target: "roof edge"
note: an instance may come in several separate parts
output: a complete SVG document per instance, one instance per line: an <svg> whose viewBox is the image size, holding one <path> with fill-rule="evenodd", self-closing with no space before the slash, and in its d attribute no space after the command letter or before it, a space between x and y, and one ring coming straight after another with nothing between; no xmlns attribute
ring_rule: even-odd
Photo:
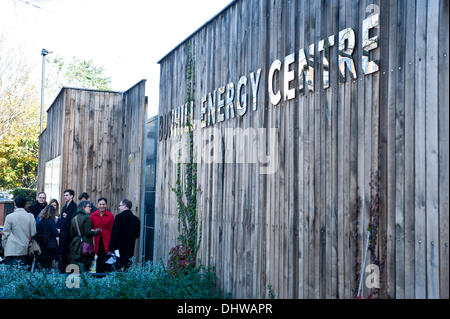
<svg viewBox="0 0 450 319"><path fill-rule="evenodd" d="M135 84L126 90L127 91L122 92L122 94L126 94L127 92L131 90L137 86L142 83L144 83L148 80L145 79L143 79L139 81Z"/></svg>
<svg viewBox="0 0 450 319"><path fill-rule="evenodd" d="M84 88L72 87L64 86L60 89L62 90L65 89L78 90L94 92L99 92L112 93L116 93L121 94L124 92L120 91L107 90L95 89Z"/></svg>
<svg viewBox="0 0 450 319"><path fill-rule="evenodd" d="M97 89L81 88L77 87L63 86L60 90L56 96L53 101L46 110L47 113L50 109L51 109L62 93L65 89L70 90L75 90L93 92L113 93L118 94L123 94L125 93L143 81L147 81L144 79L142 80L141 80L126 91L122 91L104 90Z"/></svg>
<svg viewBox="0 0 450 319"><path fill-rule="evenodd" d="M231 6L235 4L239 0L232 0L229 4L205 23L202 25L176 46L159 60L157 63L159 64L175 51L177 49L186 42L190 39L201 30L208 25L219 16L229 9Z"/></svg>

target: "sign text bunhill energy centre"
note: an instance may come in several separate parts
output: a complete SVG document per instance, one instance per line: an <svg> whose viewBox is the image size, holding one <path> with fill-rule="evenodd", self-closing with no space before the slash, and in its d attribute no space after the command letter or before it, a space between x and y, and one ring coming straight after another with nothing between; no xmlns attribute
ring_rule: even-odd
<svg viewBox="0 0 450 319"><path fill-rule="evenodd" d="M304 96L307 90L314 93L314 64L318 62L322 73L322 84L324 91L330 87L330 52L335 45L335 34L319 41L316 48L315 42L306 49L302 49L286 56L283 61L276 59L270 66L267 78L267 89L270 103L276 107L282 100L287 101L295 99L297 94ZM201 128L209 127L217 123L243 116L247 113L249 106L248 101L251 96L251 111L256 111L258 107L258 92L260 88L262 69L260 68L249 74L250 82L246 75L241 76L237 84L230 82L202 96L200 103L200 122ZM160 117L159 126L159 141L176 136L188 131L196 129L194 122L194 105L193 101L173 109L168 113ZM337 50L337 64L340 83L346 82L346 72L353 79L358 78L353 57L355 46L355 32L351 27L339 31ZM370 30L379 27L379 14L375 13L363 20L362 25L361 44L362 48L361 67L363 74L367 75L379 71L379 61L369 60L369 53L378 47L378 36L369 37ZM295 69L297 69L298 87L292 85L295 79ZM322 63L315 58L322 55Z"/></svg>

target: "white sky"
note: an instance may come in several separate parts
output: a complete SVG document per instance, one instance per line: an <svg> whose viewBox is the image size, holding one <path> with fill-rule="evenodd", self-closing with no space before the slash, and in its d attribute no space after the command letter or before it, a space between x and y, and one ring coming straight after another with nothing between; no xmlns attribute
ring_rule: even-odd
<svg viewBox="0 0 450 319"><path fill-rule="evenodd" d="M157 62L177 45L229 4L232 0L56 0L0 0L0 32L5 31L22 50L28 61L36 66L35 73L40 77L42 59L40 49L45 48L57 55L69 58L73 56L84 59L93 59L95 66L104 66L106 75L112 78L112 89L116 91L124 91L142 79L147 79L146 94L149 99L149 115L157 114L159 81L159 66ZM45 99L45 109L51 103L50 99ZM36 8L23 2L28 2L42 8Z"/></svg>

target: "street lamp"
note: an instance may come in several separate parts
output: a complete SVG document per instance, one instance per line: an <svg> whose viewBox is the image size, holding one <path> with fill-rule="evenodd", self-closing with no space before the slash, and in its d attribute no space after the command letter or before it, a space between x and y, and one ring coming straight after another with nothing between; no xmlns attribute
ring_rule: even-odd
<svg viewBox="0 0 450 319"><path fill-rule="evenodd" d="M44 97L45 77L45 56L53 52L50 51L50 52L46 49L42 49L41 53L42 57L42 72L41 91L41 100L40 127L40 134L42 133L43 127L43 115L44 101Z"/></svg>

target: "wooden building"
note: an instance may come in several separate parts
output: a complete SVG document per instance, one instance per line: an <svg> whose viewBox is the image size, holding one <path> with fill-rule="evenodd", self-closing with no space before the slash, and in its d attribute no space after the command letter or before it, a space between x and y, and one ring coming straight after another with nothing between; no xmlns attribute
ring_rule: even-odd
<svg viewBox="0 0 450 319"><path fill-rule="evenodd" d="M220 287L236 298L264 298L273 293L280 298L353 298L358 290L361 271L365 273L361 296L366 297L375 292L381 298L449 298L448 216L449 208L449 0L360 0L297 0L236 0L160 60L160 139L158 147L154 260L167 260L170 249L177 244L178 220L176 196L170 188L176 184L177 164L170 154L186 133L181 134L187 86L187 66L190 56L194 61L194 109L198 191L197 206L202 227L199 258L203 264L215 266ZM238 146L253 128L262 134L252 136L249 146L256 146L256 154L273 150L278 160L275 172L268 172L264 161L238 161ZM223 149L218 160L206 161L214 142ZM376 289L375 276L379 273L380 289ZM367 250L366 266L377 266L362 269ZM368 229L370 233L368 251L366 244ZM275 140L269 133L275 127Z"/></svg>
<svg viewBox="0 0 450 319"><path fill-rule="evenodd" d="M81 192L88 192L94 205L101 196L107 198L109 210L115 214L119 212L118 205L121 199L126 198L130 199L133 203L132 211L136 216L141 217L144 129L147 104L147 99L145 95L145 79L124 92L100 91L94 90L63 87L47 112L47 128L40 134L39 142L38 191L45 191L48 198L57 198L61 205L64 205L63 194L64 189L73 189L75 193L75 202Z"/></svg>

